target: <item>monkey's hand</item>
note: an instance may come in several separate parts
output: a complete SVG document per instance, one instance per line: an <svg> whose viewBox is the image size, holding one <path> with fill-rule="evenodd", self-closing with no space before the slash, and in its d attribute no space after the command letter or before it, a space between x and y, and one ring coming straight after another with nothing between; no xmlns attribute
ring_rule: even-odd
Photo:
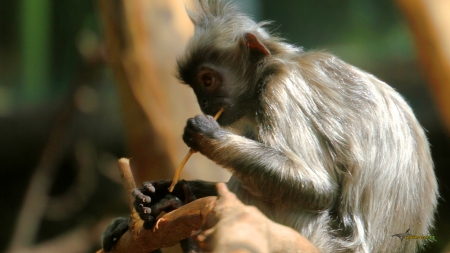
<svg viewBox="0 0 450 253"><path fill-rule="evenodd" d="M177 183L172 193L167 190L171 184L172 180L161 180L159 181L144 182L142 188L135 188L132 193L135 199L134 206L140 217L144 222L144 227L148 229L152 228L155 223L157 217L163 212L169 212L178 208L196 199L196 198L190 189L186 181L182 180Z"/></svg>
<svg viewBox="0 0 450 253"><path fill-rule="evenodd" d="M188 119L187 124L184 130L183 139L186 144L194 150L200 152L204 154L210 147L212 139L218 138L223 131L224 131L213 117L208 115L199 115L195 117Z"/></svg>

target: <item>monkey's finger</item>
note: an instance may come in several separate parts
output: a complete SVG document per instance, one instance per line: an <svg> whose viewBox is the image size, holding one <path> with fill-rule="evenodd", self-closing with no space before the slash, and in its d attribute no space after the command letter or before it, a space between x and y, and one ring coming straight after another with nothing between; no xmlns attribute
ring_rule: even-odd
<svg viewBox="0 0 450 253"><path fill-rule="evenodd" d="M143 221L148 222L152 222L154 221L156 216L152 213L152 209L143 205L144 204L140 204L135 201L133 204L135 209L139 215L139 216Z"/></svg>
<svg viewBox="0 0 450 253"><path fill-rule="evenodd" d="M195 151L199 151L198 140L202 138L201 135L196 132L197 131L187 127L186 128L182 137L183 140L187 146L191 148Z"/></svg>
<svg viewBox="0 0 450 253"><path fill-rule="evenodd" d="M168 195L168 196L157 203L155 205L151 206L151 212L154 217L157 217L162 211L167 212L169 212L179 208L183 206L183 202L178 198L172 195Z"/></svg>
<svg viewBox="0 0 450 253"><path fill-rule="evenodd" d="M141 190L137 188L136 188L132 190L132 195L139 204L142 203L149 203L151 202L151 198L148 196L143 194Z"/></svg>
<svg viewBox="0 0 450 253"><path fill-rule="evenodd" d="M173 182L170 180L159 180L157 181L148 181L143 183L142 186L143 186L142 189L143 193L147 195L155 194L163 196L169 193L167 189L171 184Z"/></svg>
<svg viewBox="0 0 450 253"><path fill-rule="evenodd" d="M215 120L213 116L209 115L198 115L193 118L188 120L188 125L198 129L202 129L206 127L209 128L216 128L220 127L216 120Z"/></svg>
<svg viewBox="0 0 450 253"><path fill-rule="evenodd" d="M153 224L155 220L155 216L151 215L140 215L142 214L139 215L142 220L146 223Z"/></svg>
<svg viewBox="0 0 450 253"><path fill-rule="evenodd" d="M216 122L216 118L215 120L214 116L209 115L205 115L208 120Z"/></svg>
<svg viewBox="0 0 450 253"><path fill-rule="evenodd" d="M188 129L194 130L198 130L199 129L198 124L198 122L197 117L200 117L198 116L194 118L192 118L188 119L186 124L185 131Z"/></svg>
<svg viewBox="0 0 450 253"><path fill-rule="evenodd" d="M143 184L143 188L149 192L154 193L155 193L156 190L155 187L152 182L144 182Z"/></svg>

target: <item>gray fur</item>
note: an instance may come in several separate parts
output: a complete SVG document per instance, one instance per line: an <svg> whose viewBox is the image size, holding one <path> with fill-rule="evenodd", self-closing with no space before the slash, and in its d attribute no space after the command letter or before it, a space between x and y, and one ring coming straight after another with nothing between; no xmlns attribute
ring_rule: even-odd
<svg viewBox="0 0 450 253"><path fill-rule="evenodd" d="M181 80L189 84L188 76L200 64L212 65L229 71L230 96L249 100L245 114L210 142L212 146L206 151L201 152L220 165L234 173L228 185L244 203L255 205L274 221L293 227L318 247L321 252L415 252L427 241L423 240L400 240L391 236L410 228L410 234L429 236L433 223L438 194L436 181L428 143L423 130L410 108L398 93L385 83L373 76L344 62L332 55L321 52L305 52L268 33L264 28L265 23L258 24L240 12L234 5L222 0L199 0L195 11L188 13L195 25L195 33L187 47L186 54L178 60ZM247 32L254 34L270 51L271 55L252 63L248 49L242 45L242 35Z"/></svg>

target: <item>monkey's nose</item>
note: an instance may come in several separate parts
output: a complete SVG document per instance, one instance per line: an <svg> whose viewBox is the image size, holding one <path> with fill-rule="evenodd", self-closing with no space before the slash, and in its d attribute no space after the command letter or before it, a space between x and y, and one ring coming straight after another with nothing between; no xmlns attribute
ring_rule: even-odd
<svg viewBox="0 0 450 253"><path fill-rule="evenodd" d="M204 110L208 105L208 103L207 99L203 99L201 105L201 106Z"/></svg>

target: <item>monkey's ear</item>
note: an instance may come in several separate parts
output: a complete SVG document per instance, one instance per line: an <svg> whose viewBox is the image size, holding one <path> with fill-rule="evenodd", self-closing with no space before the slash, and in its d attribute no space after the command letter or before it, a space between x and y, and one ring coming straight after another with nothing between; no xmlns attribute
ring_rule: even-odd
<svg viewBox="0 0 450 253"><path fill-rule="evenodd" d="M248 49L252 52L260 54L264 56L268 56L271 54L270 52L265 45L263 45L253 33L245 33L244 36L244 42Z"/></svg>

